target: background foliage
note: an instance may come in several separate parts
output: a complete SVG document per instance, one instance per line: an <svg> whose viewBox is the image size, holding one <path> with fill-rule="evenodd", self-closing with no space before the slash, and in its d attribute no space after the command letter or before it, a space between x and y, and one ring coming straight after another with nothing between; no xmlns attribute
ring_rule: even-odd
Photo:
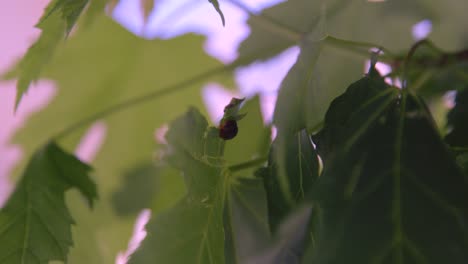
<svg viewBox="0 0 468 264"><path fill-rule="evenodd" d="M18 78L18 103L32 81L42 78L54 80L59 87L58 95L47 108L33 116L15 137L32 161L19 166L18 171L23 171L15 192L0 213L0 241L10 241L0 248L0 263L47 263L53 259L73 263L112 263L118 251L125 249L137 213L144 208L152 209L152 218L147 227L148 236L129 263L468 263L468 177L466 71L467 2L463 0L411 2L400 0L379 2L337 0L333 1L289 0L258 13L249 12L250 35L238 46L239 58L227 66L202 52L203 37L189 34L168 40L140 38L127 31L105 14L116 2L103 0L75 1L53 0L38 23L41 35L15 67L5 74L5 78ZM301 48L297 60L281 84L272 124L263 125L258 97L249 98L239 111L247 116L238 122L239 133L233 140L223 141L218 137L217 124L208 123L199 90L205 82L217 82L234 90L233 73L257 61L268 61L295 44ZM96 197L95 187L88 176L89 168L63 149L73 149L87 127L97 120L103 120L110 131L93 166L92 178L100 192L91 212L88 207ZM393 67L388 77L402 81L403 89L388 85L372 66L363 78L363 61L372 57ZM423 19L431 19L433 28L429 41L414 44L410 28ZM454 109L437 108L446 92L457 90ZM168 123L167 143L154 144L154 130ZM222 14L223 1L207 1L222 18L223 24L230 20ZM270 129L273 124L277 129L276 140L270 144ZM383 50L383 54L372 56L370 48ZM443 112L436 124L430 114ZM143 1L145 14L154 6ZM246 9L241 2L230 0L237 8ZM66 192L71 187L81 192ZM83 195L91 202L83 204Z"/></svg>

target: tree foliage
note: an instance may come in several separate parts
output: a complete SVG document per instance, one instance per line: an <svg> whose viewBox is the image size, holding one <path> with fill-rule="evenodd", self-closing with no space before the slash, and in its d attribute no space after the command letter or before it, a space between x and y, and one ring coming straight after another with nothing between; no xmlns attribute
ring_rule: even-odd
<svg viewBox="0 0 468 264"><path fill-rule="evenodd" d="M113 263L116 253L124 249L135 217L142 208L150 208L154 214L146 227L148 234L140 247L130 258L129 263L266 263L311 263L315 264L366 263L468 263L468 137L467 64L465 0L412 2L404 1L287 1L256 14L248 10L251 33L239 46L239 59L226 66L203 53L201 36L187 35L167 40L141 38L133 35L107 16L105 10L111 10L116 1L98 0L53 0L36 26L43 32L25 55L4 77L17 79L17 104L32 82L40 78L53 79L59 87L58 95L46 109L32 117L15 137L31 157L16 185L16 189L0 213L0 263L48 263L55 260L67 263ZM232 100L226 107L220 123L212 125L207 122L199 90L205 82L218 82L230 87L236 70L258 61L269 61L292 45L300 48L299 56L281 83L272 124L263 124L259 97ZM104 120L110 133L93 165L96 171L90 178L90 167L62 149L75 147L85 128L97 120ZM413 43L410 28L421 19L431 19L434 30L430 38ZM433 118L434 102L440 102L449 93L455 93L454 108L444 108L445 119L437 124ZM154 130L170 122L164 142L154 143ZM208 0L224 23L230 19L221 12L223 1ZM391 72L384 77L377 71L376 62L389 64ZM153 0L140 2L146 19L154 6ZM372 60L368 73L361 73L365 59ZM278 134L272 142L270 132L274 125ZM230 1L240 8L247 9L240 2ZM101 199L95 203L98 185ZM90 213L82 196L94 210Z"/></svg>

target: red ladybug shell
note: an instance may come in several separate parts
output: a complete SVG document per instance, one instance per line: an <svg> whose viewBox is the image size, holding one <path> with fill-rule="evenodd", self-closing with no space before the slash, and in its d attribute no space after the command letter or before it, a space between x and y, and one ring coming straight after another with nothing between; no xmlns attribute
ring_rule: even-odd
<svg viewBox="0 0 468 264"><path fill-rule="evenodd" d="M233 138L237 135L238 131L238 128L236 120L224 120L226 121L222 121L219 128L219 137L225 140L229 140Z"/></svg>

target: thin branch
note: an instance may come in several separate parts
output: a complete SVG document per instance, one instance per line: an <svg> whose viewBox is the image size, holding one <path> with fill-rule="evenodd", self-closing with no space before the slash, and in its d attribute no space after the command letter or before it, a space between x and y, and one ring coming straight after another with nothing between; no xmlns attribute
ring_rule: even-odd
<svg viewBox="0 0 468 264"><path fill-rule="evenodd" d="M188 88L192 84L231 70L238 66L235 64L225 65L208 71L189 79L146 94L134 97L123 101L101 111L77 121L56 134L56 135L51 138L55 140L62 138L83 127L97 120L143 103L163 97Z"/></svg>
<svg viewBox="0 0 468 264"><path fill-rule="evenodd" d="M268 159L268 157L262 157L254 159L248 161L233 165L229 166L229 170L230 170L233 172L242 170L257 166L258 165L265 163Z"/></svg>

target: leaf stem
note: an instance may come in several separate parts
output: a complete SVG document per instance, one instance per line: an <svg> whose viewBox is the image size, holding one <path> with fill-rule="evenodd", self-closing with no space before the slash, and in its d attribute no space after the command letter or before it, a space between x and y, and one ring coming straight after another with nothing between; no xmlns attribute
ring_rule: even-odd
<svg viewBox="0 0 468 264"><path fill-rule="evenodd" d="M376 48L384 52L384 54L380 56L383 61L389 60L395 57L396 55L388 49L382 46L372 43L368 42L364 42L354 41L342 39L327 35L323 40L324 44L327 45L347 50L359 55L365 56L369 56L372 52L368 49Z"/></svg>
<svg viewBox="0 0 468 264"><path fill-rule="evenodd" d="M238 66L236 64L232 64L218 67L200 74L194 77L183 81L149 93L131 98L111 106L101 111L77 121L56 134L52 138L53 140L57 140L70 134L76 130L85 126L97 120L110 115L120 112L124 110L143 103L166 96L185 89L194 83L199 82L214 76L231 70Z"/></svg>
<svg viewBox="0 0 468 264"><path fill-rule="evenodd" d="M267 161L268 159L268 157L261 157L259 158L253 159L248 161L236 164L229 166L229 170L232 172L238 171L250 168L261 164Z"/></svg>

